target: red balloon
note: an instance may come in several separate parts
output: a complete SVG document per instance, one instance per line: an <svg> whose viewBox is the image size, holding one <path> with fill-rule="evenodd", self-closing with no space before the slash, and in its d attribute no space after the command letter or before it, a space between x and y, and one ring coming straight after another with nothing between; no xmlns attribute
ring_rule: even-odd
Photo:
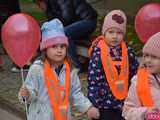
<svg viewBox="0 0 160 120"><path fill-rule="evenodd" d="M3 45L11 59L12 59L14 63L20 67L22 67L29 62L38 49L41 37L40 27L39 26L37 22L30 16L26 14L20 13L19 13L11 16L7 19L2 28L2 39Z"/></svg>
<svg viewBox="0 0 160 120"><path fill-rule="evenodd" d="M145 43L148 39L149 37L158 32L160 32L160 3L152 3L148 4L142 7L138 12L135 19L135 29L138 36L143 43Z"/></svg>

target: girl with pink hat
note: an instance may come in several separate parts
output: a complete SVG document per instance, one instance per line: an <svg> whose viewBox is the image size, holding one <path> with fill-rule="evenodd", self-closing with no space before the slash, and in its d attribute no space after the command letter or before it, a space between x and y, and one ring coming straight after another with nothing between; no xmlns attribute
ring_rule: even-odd
<svg viewBox="0 0 160 120"><path fill-rule="evenodd" d="M124 38L126 31L126 27L127 19L125 13L120 10L113 10L106 15L102 28L102 35L97 38L94 43L92 47L91 54L88 71L88 96L93 105L99 109L100 113L100 118L97 120L122 120L124 119L121 115L122 112L123 102L128 92L128 87L130 82L130 78L135 74L138 66L138 62L134 54L132 48L128 47L124 40Z"/></svg>
<svg viewBox="0 0 160 120"><path fill-rule="evenodd" d="M126 120L160 120L160 32L157 33L150 37L146 43L143 48L143 55L140 67L139 68L137 75L132 78L132 83L129 89L128 95L124 103L123 114L123 115Z"/></svg>
<svg viewBox="0 0 160 120"><path fill-rule="evenodd" d="M68 39L64 33L64 29L62 23L57 19L52 20L44 23L41 28L42 34L42 40L40 44L40 49L42 52L42 59L37 61L30 67L26 80L24 84L21 88L19 94L19 99L26 98L26 102L30 104L29 107L29 113L26 120L71 120L71 104L77 108L80 112L85 113L85 111L90 119L99 117L99 112L97 108L93 107L91 102L82 94L78 74L78 70L72 66L70 61L67 56L67 52L69 44L68 43Z"/></svg>

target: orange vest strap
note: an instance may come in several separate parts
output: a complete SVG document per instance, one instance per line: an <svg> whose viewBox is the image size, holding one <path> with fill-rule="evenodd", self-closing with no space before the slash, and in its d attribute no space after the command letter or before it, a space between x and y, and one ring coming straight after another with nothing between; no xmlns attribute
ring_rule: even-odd
<svg viewBox="0 0 160 120"><path fill-rule="evenodd" d="M113 94L117 99L121 100L125 98L127 94L128 90L128 81L129 71L128 58L128 54L127 50L128 51L125 43L123 42L121 43L122 49L122 59L121 63L119 62L114 62L111 57L109 52L109 48L106 42L105 43L105 39L104 36L102 40L102 36L100 41L99 41L98 45L101 50L101 57L102 63L105 73L108 83ZM119 75L115 67L115 65L116 63L120 63L121 65L121 71Z"/></svg>
<svg viewBox="0 0 160 120"><path fill-rule="evenodd" d="M137 83L136 87L138 96L143 106L150 107L154 106L153 105L153 101L150 93L149 80L149 73L146 69L142 68L138 70L137 77L138 75Z"/></svg>
<svg viewBox="0 0 160 120"><path fill-rule="evenodd" d="M122 65L122 62L120 61L113 61L113 64L116 65Z"/></svg>
<svg viewBox="0 0 160 120"><path fill-rule="evenodd" d="M91 46L90 46L88 51L89 57L90 57L93 50L93 49L102 38L103 40L103 36L100 36L93 41L92 42Z"/></svg>
<svg viewBox="0 0 160 120"><path fill-rule="evenodd" d="M44 65L44 71L45 83L47 88L50 101L52 110L52 112L54 115L54 120L68 120L68 111L69 101L70 85L70 68L69 64L65 59L64 63L66 67L65 81L65 85L60 85L55 73L54 71L53 73L51 66L47 60L45 60ZM62 97L61 92L64 92L64 97Z"/></svg>

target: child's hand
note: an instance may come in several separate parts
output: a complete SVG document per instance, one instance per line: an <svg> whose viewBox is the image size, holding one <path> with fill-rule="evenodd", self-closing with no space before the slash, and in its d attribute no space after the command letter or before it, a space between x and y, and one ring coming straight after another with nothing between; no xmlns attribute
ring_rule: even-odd
<svg viewBox="0 0 160 120"><path fill-rule="evenodd" d="M20 94L22 97L23 98L29 98L30 94L28 90L25 86L24 86L20 88Z"/></svg>
<svg viewBox="0 0 160 120"><path fill-rule="evenodd" d="M93 106L89 108L87 112L88 119L90 120L95 119L99 119L100 115L99 111L95 106L94 108Z"/></svg>

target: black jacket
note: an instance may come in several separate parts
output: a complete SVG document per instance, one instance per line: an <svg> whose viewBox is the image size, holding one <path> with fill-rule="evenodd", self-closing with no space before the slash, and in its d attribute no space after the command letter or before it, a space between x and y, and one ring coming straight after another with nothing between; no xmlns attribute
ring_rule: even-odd
<svg viewBox="0 0 160 120"><path fill-rule="evenodd" d="M58 18L63 22L64 26L71 24L77 21L85 19L90 20L96 20L97 16L97 12L91 7L91 5L84 0L45 0L45 2L47 6L47 8L46 13L49 20L53 19L54 18Z"/></svg>
<svg viewBox="0 0 160 120"><path fill-rule="evenodd" d="M19 13L20 11L19 1L17 0L0 0L0 27L2 23L3 24L9 16L10 16L16 13Z"/></svg>

